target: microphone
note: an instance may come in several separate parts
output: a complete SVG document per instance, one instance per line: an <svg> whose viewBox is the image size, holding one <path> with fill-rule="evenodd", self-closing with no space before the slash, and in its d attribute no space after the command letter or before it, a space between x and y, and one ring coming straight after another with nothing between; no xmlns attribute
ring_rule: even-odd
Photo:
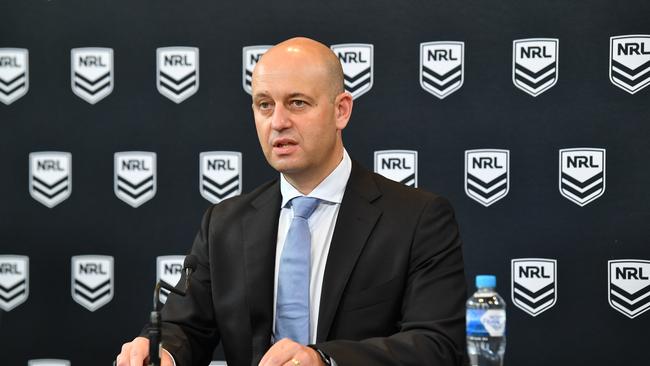
<svg viewBox="0 0 650 366"><path fill-rule="evenodd" d="M148 337L150 342L149 361L149 366L160 366L160 358L159 354L160 350L160 343L162 339L162 335L160 305L159 297L162 288L181 296L185 296L190 287L190 280L192 273L197 269L198 259L195 255L190 254L185 257L183 268L183 271L185 275L184 289L179 289L162 280L158 281L155 287L153 303L153 310L150 315L150 326L148 332Z"/></svg>
<svg viewBox="0 0 650 366"><path fill-rule="evenodd" d="M190 281L191 275L196 269L198 262L198 258L194 255L191 254L186 256L184 261L183 268L183 272L185 276L184 288L182 290L162 280L158 283L161 288L184 297L190 287ZM157 288L154 293L154 308L158 303L158 298L159 292Z"/></svg>
<svg viewBox="0 0 650 366"><path fill-rule="evenodd" d="M192 273L196 270L198 262L198 258L194 255L190 254L185 257L183 268L183 269L185 273L185 292L189 291L190 285L190 278Z"/></svg>

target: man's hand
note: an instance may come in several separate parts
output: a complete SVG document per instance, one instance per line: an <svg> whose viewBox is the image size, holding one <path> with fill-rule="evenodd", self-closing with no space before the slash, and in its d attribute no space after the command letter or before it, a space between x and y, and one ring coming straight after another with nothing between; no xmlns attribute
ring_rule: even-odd
<svg viewBox="0 0 650 366"><path fill-rule="evenodd" d="M116 366L144 366L149 360L149 339L142 337L136 337L132 342L126 343L122 347L121 353L116 357ZM161 351L161 366L173 366L174 364L169 354L165 351Z"/></svg>
<svg viewBox="0 0 650 366"><path fill-rule="evenodd" d="M266 353L260 362L259 366L324 366L324 364L316 351L311 348L304 346L289 339L285 338L274 344Z"/></svg>

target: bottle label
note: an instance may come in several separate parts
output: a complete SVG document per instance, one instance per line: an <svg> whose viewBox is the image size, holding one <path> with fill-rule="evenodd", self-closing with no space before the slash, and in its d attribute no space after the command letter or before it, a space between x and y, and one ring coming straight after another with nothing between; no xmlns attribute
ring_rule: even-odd
<svg viewBox="0 0 650 366"><path fill-rule="evenodd" d="M492 309L488 310L482 309L468 309L466 315L466 325L467 335L471 337L487 337L485 336L497 337L504 336L505 334L506 317L505 310L501 309Z"/></svg>

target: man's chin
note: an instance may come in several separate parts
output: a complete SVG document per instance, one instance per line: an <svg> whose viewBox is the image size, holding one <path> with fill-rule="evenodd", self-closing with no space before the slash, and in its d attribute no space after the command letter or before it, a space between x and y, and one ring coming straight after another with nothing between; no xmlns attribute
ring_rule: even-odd
<svg viewBox="0 0 650 366"><path fill-rule="evenodd" d="M302 170L302 165L292 159L276 158L271 161L269 161L270 165L277 171L284 174L294 174Z"/></svg>

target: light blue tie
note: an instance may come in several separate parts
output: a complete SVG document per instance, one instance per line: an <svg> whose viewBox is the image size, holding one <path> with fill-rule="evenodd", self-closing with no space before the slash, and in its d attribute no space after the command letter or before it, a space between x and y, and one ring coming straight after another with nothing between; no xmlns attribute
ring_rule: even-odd
<svg viewBox="0 0 650 366"><path fill-rule="evenodd" d="M310 324L309 288L310 280L311 250L311 235L308 223L309 218L318 205L319 199L311 197L296 197L290 201L293 211L293 218L288 231L281 257L279 267L276 312L276 319L275 340L278 341L283 338L289 338L304 345L309 344Z"/></svg>

